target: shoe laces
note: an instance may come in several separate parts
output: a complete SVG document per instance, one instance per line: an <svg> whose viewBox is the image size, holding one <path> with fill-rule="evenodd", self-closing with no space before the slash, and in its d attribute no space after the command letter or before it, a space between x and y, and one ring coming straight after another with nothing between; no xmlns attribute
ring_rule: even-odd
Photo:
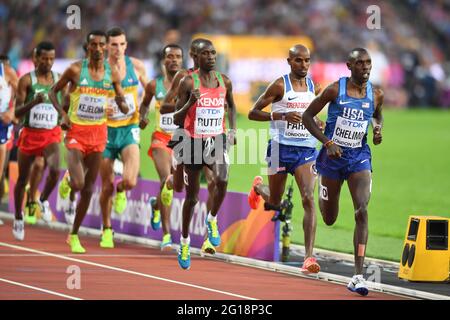
<svg viewBox="0 0 450 320"><path fill-rule="evenodd" d="M187 260L190 254L189 246L188 244L184 245L182 243L181 248L181 259L183 260Z"/></svg>
<svg viewBox="0 0 450 320"><path fill-rule="evenodd" d="M171 235L169 234L165 234L167 235L163 235L163 241L161 242L166 243L171 242Z"/></svg>
<svg viewBox="0 0 450 320"><path fill-rule="evenodd" d="M218 230L217 221L213 220L209 221L210 226L212 235L214 237L218 237L219 233Z"/></svg>

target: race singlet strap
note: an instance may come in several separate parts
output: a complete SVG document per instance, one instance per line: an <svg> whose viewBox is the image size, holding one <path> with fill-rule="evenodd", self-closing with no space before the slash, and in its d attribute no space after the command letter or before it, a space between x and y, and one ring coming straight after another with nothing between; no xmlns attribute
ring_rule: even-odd
<svg viewBox="0 0 450 320"><path fill-rule="evenodd" d="M372 104L374 101L373 90L372 85L370 81L369 82L368 80L367 85L366 91L367 97L370 101Z"/></svg>
<svg viewBox="0 0 450 320"><path fill-rule="evenodd" d="M341 77L339 80L339 92L338 101L343 101L345 100L346 92L346 79L345 77Z"/></svg>
<svg viewBox="0 0 450 320"><path fill-rule="evenodd" d="M314 94L315 94L315 90L313 81L308 77L306 77L307 84L308 88L308 92L309 91Z"/></svg>
<svg viewBox="0 0 450 320"><path fill-rule="evenodd" d="M4 68L3 63L0 63L0 77L3 77L4 73Z"/></svg>
<svg viewBox="0 0 450 320"><path fill-rule="evenodd" d="M286 74L283 76L285 85L285 91L286 93L292 90L292 89L290 81L289 76L290 75Z"/></svg>
<svg viewBox="0 0 450 320"><path fill-rule="evenodd" d="M34 70L30 72L31 84L33 87L36 83L37 85L37 77L35 72Z"/></svg>
<svg viewBox="0 0 450 320"><path fill-rule="evenodd" d="M225 88L225 86L223 78L221 73L217 71L216 72L216 76L218 80L220 86Z"/></svg>
<svg viewBox="0 0 450 320"><path fill-rule="evenodd" d="M200 82L199 75L196 73L192 73L191 75L193 79L194 83L194 90L196 90L200 88Z"/></svg>

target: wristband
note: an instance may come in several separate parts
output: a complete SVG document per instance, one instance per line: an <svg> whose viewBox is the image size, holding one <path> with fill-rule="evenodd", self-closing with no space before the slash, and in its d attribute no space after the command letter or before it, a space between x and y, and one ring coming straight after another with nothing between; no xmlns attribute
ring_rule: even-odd
<svg viewBox="0 0 450 320"><path fill-rule="evenodd" d="M335 143L331 140L330 140L324 144L324 147L327 148Z"/></svg>

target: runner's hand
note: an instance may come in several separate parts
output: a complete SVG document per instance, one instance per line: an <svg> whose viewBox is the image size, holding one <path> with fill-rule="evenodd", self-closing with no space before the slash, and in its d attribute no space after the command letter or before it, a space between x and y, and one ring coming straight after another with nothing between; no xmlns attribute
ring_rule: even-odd
<svg viewBox="0 0 450 320"><path fill-rule="evenodd" d="M6 124L10 124L14 119L14 112L13 114L12 110L8 110L6 111L0 115L1 120L6 126Z"/></svg>
<svg viewBox="0 0 450 320"><path fill-rule="evenodd" d="M327 147L327 154L329 158L333 159L337 159L341 158L342 154L342 149L337 145L333 143Z"/></svg>
<svg viewBox="0 0 450 320"><path fill-rule="evenodd" d="M373 129L373 141L374 145L377 145L381 143L382 141L381 127L379 126L375 126Z"/></svg>
<svg viewBox="0 0 450 320"><path fill-rule="evenodd" d="M65 114L62 116L62 120L61 125L62 130L69 130L71 127L71 122L67 114Z"/></svg>
<svg viewBox="0 0 450 320"><path fill-rule="evenodd" d="M301 122L302 118L301 114L298 112L290 112L286 113L286 121L288 121L290 123L296 124Z"/></svg>
<svg viewBox="0 0 450 320"><path fill-rule="evenodd" d="M127 103L126 102L125 98L122 96L117 96L116 94L115 99L115 101L117 105L118 106L120 111L124 114L128 114L129 110L129 107Z"/></svg>
<svg viewBox="0 0 450 320"><path fill-rule="evenodd" d="M228 129L227 135L228 145L236 145L237 143L236 133L236 129L230 129L229 131Z"/></svg>
<svg viewBox="0 0 450 320"><path fill-rule="evenodd" d="M35 105L42 103L46 100L46 95L43 93L37 93L34 97L34 101Z"/></svg>
<svg viewBox="0 0 450 320"><path fill-rule="evenodd" d="M149 122L150 121L146 118L141 118L139 124L140 129L143 130L146 128Z"/></svg>
<svg viewBox="0 0 450 320"><path fill-rule="evenodd" d="M198 89L196 89L191 91L191 94L189 98L189 104L192 105L199 99L200 99L200 90Z"/></svg>

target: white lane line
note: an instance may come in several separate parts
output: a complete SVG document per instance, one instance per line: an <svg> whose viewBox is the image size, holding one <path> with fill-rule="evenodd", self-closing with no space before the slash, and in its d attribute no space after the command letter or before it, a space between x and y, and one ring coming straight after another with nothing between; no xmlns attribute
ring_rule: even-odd
<svg viewBox="0 0 450 320"><path fill-rule="evenodd" d="M126 273L153 279L167 282L180 285L198 289L217 293L248 300L258 300L258 299L246 296L236 294L229 292L214 289L210 288L187 283L169 279L155 276L148 274L133 271L101 264L79 259L77 259L60 255L37 250L32 249L20 246L18 246L2 242L0 242L0 246L12 248L19 250L35 253L47 256L80 263L94 266L115 271Z"/></svg>
<svg viewBox="0 0 450 320"><path fill-rule="evenodd" d="M59 293L54 291L48 290L33 286L17 282L2 278L0 278L0 282L1 281L11 284L27 288L39 291L53 295L69 299L74 300L83 300L83 299L67 295Z"/></svg>

